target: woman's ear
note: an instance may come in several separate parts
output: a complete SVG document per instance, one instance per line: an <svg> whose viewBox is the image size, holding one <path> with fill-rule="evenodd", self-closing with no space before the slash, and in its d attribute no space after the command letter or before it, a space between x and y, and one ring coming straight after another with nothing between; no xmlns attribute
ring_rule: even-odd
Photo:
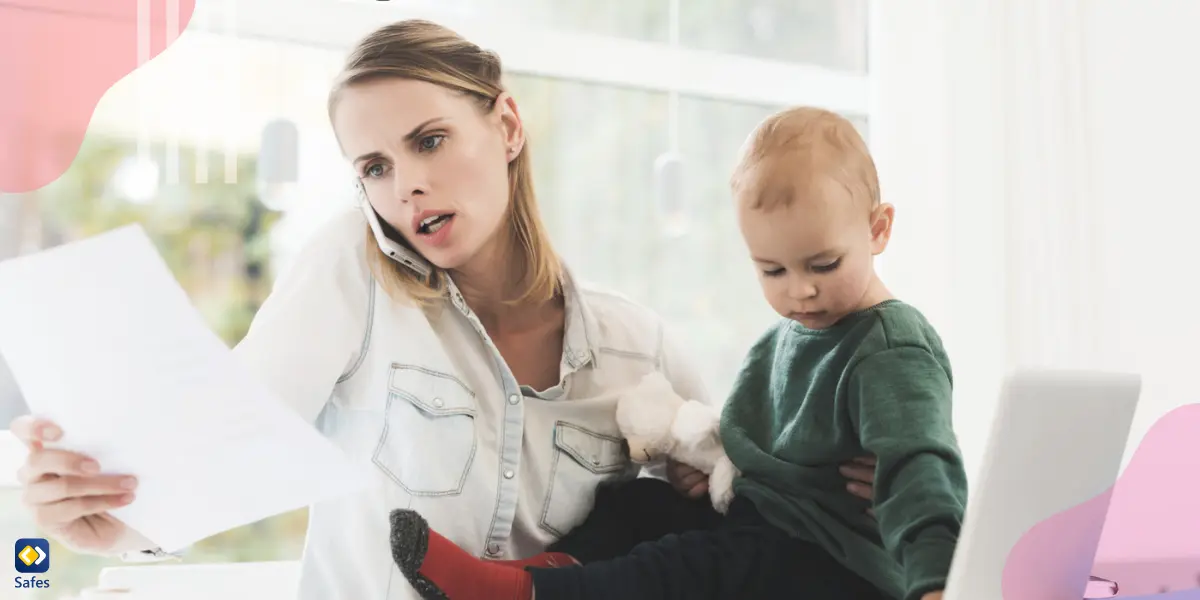
<svg viewBox="0 0 1200 600"><path fill-rule="evenodd" d="M515 99L509 93L504 92L497 97L493 111L498 119L505 146L507 160L511 162L519 155L525 142L525 135L521 118Z"/></svg>
<svg viewBox="0 0 1200 600"><path fill-rule="evenodd" d="M895 211L893 205L882 203L874 208L871 214L871 242L873 255L879 255L885 250L890 240Z"/></svg>

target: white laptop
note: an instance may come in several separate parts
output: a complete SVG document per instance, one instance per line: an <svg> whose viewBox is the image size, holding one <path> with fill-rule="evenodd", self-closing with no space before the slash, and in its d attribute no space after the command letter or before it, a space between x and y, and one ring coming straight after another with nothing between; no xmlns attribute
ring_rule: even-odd
<svg viewBox="0 0 1200 600"><path fill-rule="evenodd" d="M947 584L944 600L1013 600L1002 595L1001 582L1008 555L1023 535L1047 518L1100 496L1116 483L1141 390L1140 376L1093 372L1023 371L1013 375L1005 382L979 477L973 483L966 515ZM1065 529L1070 533L1040 540L1035 572L1022 580L1020 600L1078 600L1084 597L1108 507L1107 496L1073 513Z"/></svg>

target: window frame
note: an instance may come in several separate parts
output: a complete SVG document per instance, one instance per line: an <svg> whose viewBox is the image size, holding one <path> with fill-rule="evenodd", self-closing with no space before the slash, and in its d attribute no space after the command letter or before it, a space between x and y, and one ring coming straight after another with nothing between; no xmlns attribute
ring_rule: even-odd
<svg viewBox="0 0 1200 600"><path fill-rule="evenodd" d="M261 0L235 5L232 0L198 3L188 29L265 41L347 51L363 36L381 25L407 18L423 18L448 26L472 41L501 55L507 72L661 92L677 92L683 95L757 105L812 104L848 115L870 118L870 64L864 74L801 64L586 33L540 28L492 17L485 19L429 6L362 0ZM869 0L865 26L869 45L874 1ZM288 19L278 18L285 11Z"/></svg>

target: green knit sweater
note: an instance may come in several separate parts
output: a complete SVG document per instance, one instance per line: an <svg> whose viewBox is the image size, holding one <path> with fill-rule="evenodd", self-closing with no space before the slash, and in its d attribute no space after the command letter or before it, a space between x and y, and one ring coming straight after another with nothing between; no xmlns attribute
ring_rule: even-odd
<svg viewBox="0 0 1200 600"><path fill-rule="evenodd" d="M827 330L812 330L786 319L772 328L751 349L722 414L721 433L729 457L742 472L734 487L736 495L748 498L769 521L795 536L817 544L850 569L897 599L918 600L924 593L944 588L966 504L966 478L951 419L952 372L939 336L918 310L894 299L849 316ZM874 509L877 521L864 513L870 503L848 495L839 464L867 453L877 456Z"/></svg>

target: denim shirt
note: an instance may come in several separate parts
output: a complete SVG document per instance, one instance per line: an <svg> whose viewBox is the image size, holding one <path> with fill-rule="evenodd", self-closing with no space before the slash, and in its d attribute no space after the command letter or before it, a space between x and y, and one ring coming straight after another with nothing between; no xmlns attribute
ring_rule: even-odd
<svg viewBox="0 0 1200 600"><path fill-rule="evenodd" d="M663 322L651 311L618 295L578 283L568 274L564 281L566 322L559 384L542 391L519 385L477 318L453 284L439 310L424 310L388 297L366 267L366 222L357 211L338 216L315 236L277 283L235 352L286 401L354 459L370 464L379 484L372 491L312 505L301 567L300 598L314 600L336 598L417 600L417 596L393 563L389 543L389 511L400 507L418 510L438 531L474 555L499 559L529 557L583 521L590 509L596 485L607 480L638 475L622 448L614 406L620 393L650 371L661 370L683 397L710 401L697 374L664 335Z"/></svg>

